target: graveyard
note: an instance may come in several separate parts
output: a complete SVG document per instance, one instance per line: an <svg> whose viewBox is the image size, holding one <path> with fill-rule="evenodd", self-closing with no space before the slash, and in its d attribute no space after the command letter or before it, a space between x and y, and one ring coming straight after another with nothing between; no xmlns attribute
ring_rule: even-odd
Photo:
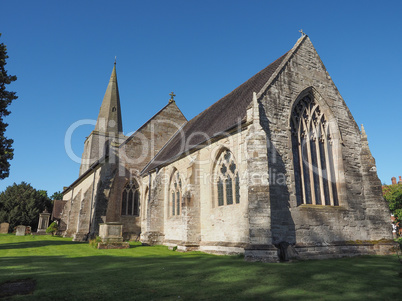
<svg viewBox="0 0 402 301"><path fill-rule="evenodd" d="M241 256L224 256L212 255L199 252L181 252L170 250L165 246L143 246L137 242L130 242L130 249L98 249L91 247L88 243L74 242L69 238L46 235L31 235L17 236L13 234L0 234L0 298L5 296L5 287L18 283L20 292L25 294L11 297L20 300L165 300L267 300L340 300L395 300L400 298L400 265L396 256L365 256L337 259L298 261L279 263L245 262Z"/></svg>

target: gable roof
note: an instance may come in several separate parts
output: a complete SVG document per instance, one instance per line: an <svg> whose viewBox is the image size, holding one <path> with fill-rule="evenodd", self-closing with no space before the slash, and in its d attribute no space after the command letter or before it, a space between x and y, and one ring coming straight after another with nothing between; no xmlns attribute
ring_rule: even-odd
<svg viewBox="0 0 402 301"><path fill-rule="evenodd" d="M253 92L259 92L266 84L287 56L289 51L268 66L231 92L222 98L198 115L185 124L145 168L142 172L142 174L146 173L162 165L172 162L181 155L193 149L202 143L234 127L244 120L246 114L246 110L252 99Z"/></svg>
<svg viewBox="0 0 402 301"><path fill-rule="evenodd" d="M139 128L133 133L123 142L121 143L119 147L121 147L126 144L131 140L137 135L141 132L141 130L158 117L167 107L171 106L175 106L176 109L180 112L182 116L185 120L187 123L187 119L178 107L175 102L176 101L172 101L167 104L161 109L156 113L147 121Z"/></svg>
<svg viewBox="0 0 402 301"><path fill-rule="evenodd" d="M54 200L52 214L51 220L57 219L61 219L62 215L61 217L65 204L67 203L67 201L61 200Z"/></svg>

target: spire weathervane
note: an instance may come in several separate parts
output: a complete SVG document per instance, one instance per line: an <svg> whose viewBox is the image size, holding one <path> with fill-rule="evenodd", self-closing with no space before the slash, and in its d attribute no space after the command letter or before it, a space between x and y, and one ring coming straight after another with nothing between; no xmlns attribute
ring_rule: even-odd
<svg viewBox="0 0 402 301"><path fill-rule="evenodd" d="M114 64L116 65L117 56L115 56L115 59Z"/></svg>
<svg viewBox="0 0 402 301"><path fill-rule="evenodd" d="M300 32L302 37L306 35L306 32L305 34L301 28L299 31Z"/></svg>
<svg viewBox="0 0 402 301"><path fill-rule="evenodd" d="M169 100L169 103L174 102L174 97L176 96L173 91L169 94L171 97Z"/></svg>

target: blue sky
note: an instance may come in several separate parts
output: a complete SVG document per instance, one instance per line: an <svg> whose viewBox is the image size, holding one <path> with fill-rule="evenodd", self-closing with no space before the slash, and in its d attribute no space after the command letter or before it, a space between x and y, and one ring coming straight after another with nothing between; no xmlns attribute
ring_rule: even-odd
<svg viewBox="0 0 402 301"><path fill-rule="evenodd" d="M10 107L12 114L5 120L10 123L5 136L14 139L15 156L11 163L11 176L0 182L0 191L16 182L26 181L37 189L47 190L49 195L71 184L78 176L79 164L71 160L65 151L64 138L69 125L81 119L96 119L116 56L124 133L129 133L137 129L168 102L170 91L176 92L176 102L186 117L190 119L228 93L290 49L300 36L299 30L303 29L309 36L359 126L363 123L367 133L371 150L377 162L378 174L382 182L390 183L390 177L402 175L402 165L399 152L402 148L400 117L402 110L402 61L400 53L402 46L402 1L396 1L232 1L75 1L1 1L0 42L7 44L9 59L6 67L10 75L17 75L18 80L8 87L20 97ZM86 124L74 132L72 148L77 155L81 156L84 141L94 127Z"/></svg>

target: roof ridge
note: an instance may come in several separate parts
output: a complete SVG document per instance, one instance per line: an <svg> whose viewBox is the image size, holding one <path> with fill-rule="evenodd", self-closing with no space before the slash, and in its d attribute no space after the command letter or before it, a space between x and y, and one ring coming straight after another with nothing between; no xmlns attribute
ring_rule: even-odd
<svg viewBox="0 0 402 301"><path fill-rule="evenodd" d="M142 129L152 120L156 117L164 110L170 105L176 103L174 102L170 102L167 104L156 113L141 126L133 133L129 136L128 135L127 139L120 144L120 147L129 142L134 136L136 134ZM185 125L188 122L187 119L182 112L178 106L176 104L176 106L186 120L186 121Z"/></svg>
<svg viewBox="0 0 402 301"><path fill-rule="evenodd" d="M289 51L285 54L286 56L280 64L272 74L268 81L267 82L257 94L257 99L261 97L262 95L269 87L273 82L275 78L279 75L285 66L304 40L309 36L305 35L302 35L297 41L290 51Z"/></svg>
<svg viewBox="0 0 402 301"><path fill-rule="evenodd" d="M174 139L179 133L182 129L189 121L188 121L184 123L176 132L164 145L160 150L148 163L142 170L141 169L140 175L150 170L147 170L148 166L149 166L154 162L158 155L160 153L169 145L170 141Z"/></svg>
<svg viewBox="0 0 402 301"><path fill-rule="evenodd" d="M142 171L142 173L152 170L168 162L173 162L184 153L195 148L204 142L230 129L246 116L246 111L249 104L252 100L252 92L262 91L260 87L265 86L266 82L272 78L272 74L276 73L277 69L282 66L282 61L288 56L289 52L286 53L258 72L250 78L187 122L180 130L183 138L179 138L177 134L169 140L163 148ZM183 139L185 140L184 149L182 147L183 143Z"/></svg>

